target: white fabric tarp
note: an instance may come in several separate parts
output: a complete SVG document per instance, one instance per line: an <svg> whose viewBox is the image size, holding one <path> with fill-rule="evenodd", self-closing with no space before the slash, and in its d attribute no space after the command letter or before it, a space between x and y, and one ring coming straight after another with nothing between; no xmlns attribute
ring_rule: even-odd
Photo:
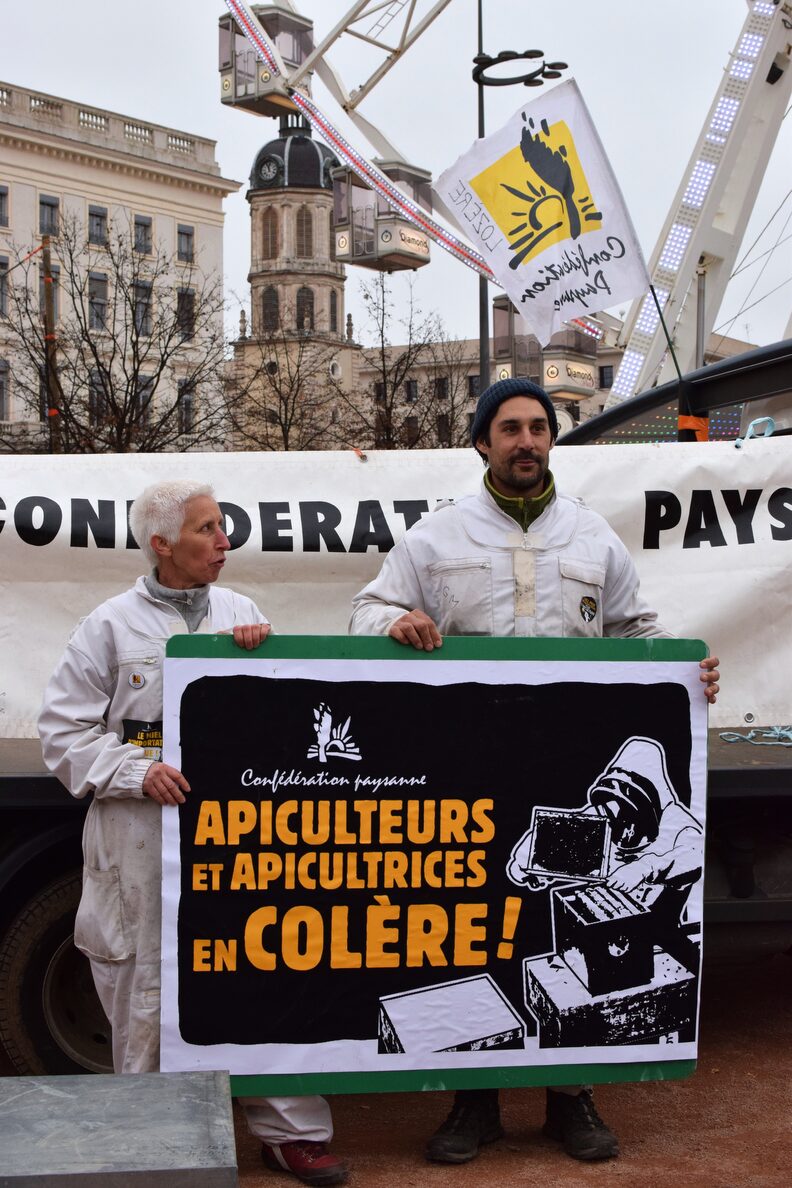
<svg viewBox="0 0 792 1188"><path fill-rule="evenodd" d="M43 687L75 624L98 603L128 587L146 567L140 552L127 543L126 507L147 483L175 476L211 481L227 513L233 546L222 581L254 598L281 634L345 634L352 596L376 573L391 542L436 501L473 492L481 481L482 465L473 450L372 452L362 462L354 452L3 457L0 469L0 737L33 737ZM722 691L709 723L714 726L777 725L792 722L792 604L789 593L792 570L792 444L788 438L748 441L740 451L728 443L556 447L550 460L560 488L602 513L627 544L639 571L644 592L666 626L678 636L703 639L721 660Z"/></svg>

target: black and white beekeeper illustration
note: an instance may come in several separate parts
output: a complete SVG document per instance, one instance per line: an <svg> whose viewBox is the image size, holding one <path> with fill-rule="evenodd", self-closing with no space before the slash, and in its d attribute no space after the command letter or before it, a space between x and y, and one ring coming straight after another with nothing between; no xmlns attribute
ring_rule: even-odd
<svg viewBox="0 0 792 1188"><path fill-rule="evenodd" d="M687 897L703 870L703 826L680 801L669 779L663 746L653 738L629 737L589 788L586 803L577 811L535 806L530 828L513 849L507 869L509 880L531 891L550 889L554 952L524 961L525 1005L537 1020L541 1047L587 1046L598 1043L674 1042L694 1038L699 960L698 923L687 919Z"/></svg>

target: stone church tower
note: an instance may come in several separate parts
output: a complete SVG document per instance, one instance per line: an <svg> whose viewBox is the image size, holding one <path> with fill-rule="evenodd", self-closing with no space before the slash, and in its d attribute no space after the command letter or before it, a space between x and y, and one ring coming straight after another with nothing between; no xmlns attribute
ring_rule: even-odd
<svg viewBox="0 0 792 1188"><path fill-rule="evenodd" d="M312 139L310 127L297 112L282 116L278 138L265 144L256 157L250 177L251 259L249 278L251 289L251 338L260 340L279 330L282 335L307 331L343 341L345 328L344 303L345 268L334 259L332 168L339 163L328 147Z"/></svg>
<svg viewBox="0 0 792 1188"><path fill-rule="evenodd" d="M348 394L357 389L361 347L352 341L351 323L346 322L344 305L345 267L335 259L332 169L339 163L328 147L312 138L310 127L297 112L282 115L279 137L266 143L257 154L250 176L251 252L250 273L251 313L249 325L243 313L231 371L230 442L231 448L318 449L345 447L348 443Z"/></svg>

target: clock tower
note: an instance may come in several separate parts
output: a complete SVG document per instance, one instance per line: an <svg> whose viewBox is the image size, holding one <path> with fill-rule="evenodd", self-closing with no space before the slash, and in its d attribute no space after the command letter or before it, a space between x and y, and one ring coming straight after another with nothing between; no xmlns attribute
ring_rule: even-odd
<svg viewBox="0 0 792 1188"><path fill-rule="evenodd" d="M279 137L265 144L257 155L250 175L251 261L249 280L251 288L251 338L261 340L277 332L280 336L308 332L327 338L343 339L345 269L335 258L332 179L330 172L339 163L329 148L312 138L310 127L299 114L293 111L281 117Z"/></svg>

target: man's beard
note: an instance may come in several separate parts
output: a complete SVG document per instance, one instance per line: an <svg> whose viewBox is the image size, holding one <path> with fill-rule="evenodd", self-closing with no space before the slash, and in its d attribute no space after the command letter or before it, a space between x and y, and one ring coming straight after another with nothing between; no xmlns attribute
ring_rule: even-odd
<svg viewBox="0 0 792 1188"><path fill-rule="evenodd" d="M538 486L543 489L545 480L549 465L549 459L538 457L531 453L523 453L509 460L500 471L492 471L496 478L506 485L519 490L530 490ZM535 462L538 466L533 474L525 474L515 470L515 463L528 460Z"/></svg>

